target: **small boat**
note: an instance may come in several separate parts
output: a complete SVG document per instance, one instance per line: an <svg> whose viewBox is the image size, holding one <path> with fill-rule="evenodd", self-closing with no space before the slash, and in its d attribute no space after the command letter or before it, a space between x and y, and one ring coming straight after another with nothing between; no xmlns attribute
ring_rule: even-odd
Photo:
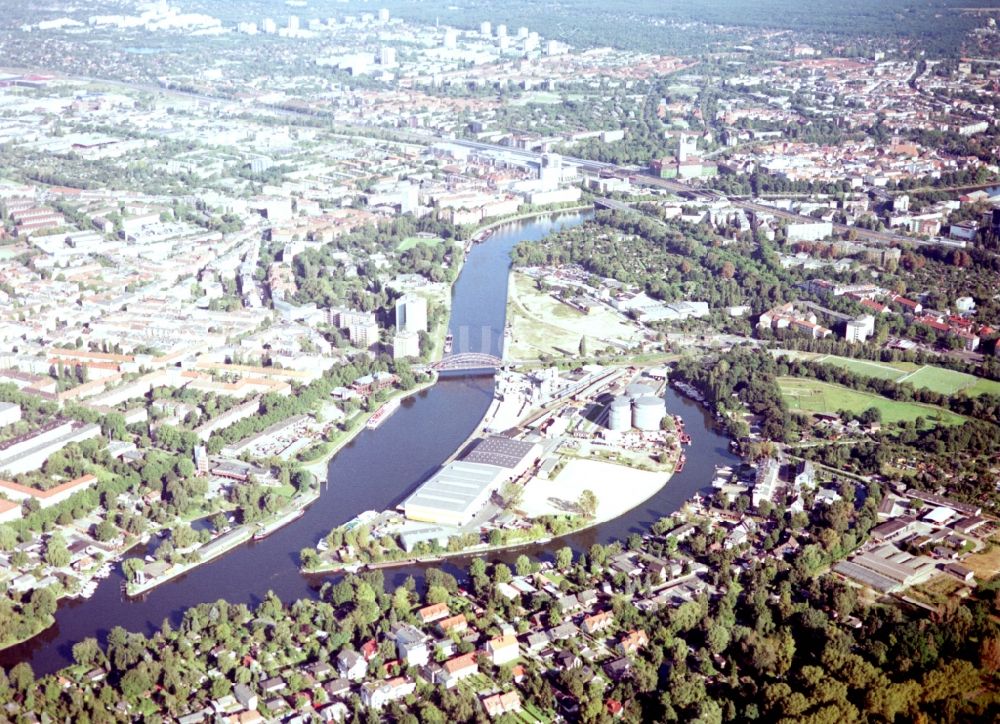
<svg viewBox="0 0 1000 724"><path fill-rule="evenodd" d="M678 473L682 472L686 463L686 457L683 453L679 458L675 467L674 472Z"/></svg>
<svg viewBox="0 0 1000 724"><path fill-rule="evenodd" d="M449 332L446 336L444 340L443 354L448 355L452 353L453 347L453 343L454 339L453 334Z"/></svg>

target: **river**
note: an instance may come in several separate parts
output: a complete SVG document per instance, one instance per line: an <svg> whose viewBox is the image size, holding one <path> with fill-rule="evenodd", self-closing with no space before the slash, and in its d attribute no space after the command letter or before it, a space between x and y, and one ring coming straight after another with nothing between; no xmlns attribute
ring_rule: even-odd
<svg viewBox="0 0 1000 724"><path fill-rule="evenodd" d="M54 625L31 640L0 652L0 665L7 667L26 660L39 675L53 672L72 662L72 644L93 635L103 644L111 627L121 626L130 631L152 633L166 620L176 626L189 606L222 598L256 606L271 589L285 602L316 595L327 576L304 576L297 571L298 552L362 511L392 508L441 465L465 440L482 419L493 397L493 375L475 376L444 376L433 386L404 401L400 410L374 431L365 430L331 460L321 496L301 518L263 540L247 544L154 589L140 599L127 599L121 591L122 575L119 565L90 599L61 602ZM472 351L499 354L504 325L510 249L521 240L538 240L554 230L582 223L593 214L585 211L503 225L484 243L473 248L454 287L450 327L455 339L455 352ZM619 518L561 540L501 555L506 559L525 551L544 557L566 543L579 550L645 531L652 522L674 511L696 491L711 482L715 465L737 462L728 450L728 440L711 430L711 421L696 404L670 390L665 394L669 412L683 415L692 441L685 470L649 501ZM422 567L387 569L385 578L394 584L409 575L421 576ZM458 558L441 566L456 573L468 563Z"/></svg>

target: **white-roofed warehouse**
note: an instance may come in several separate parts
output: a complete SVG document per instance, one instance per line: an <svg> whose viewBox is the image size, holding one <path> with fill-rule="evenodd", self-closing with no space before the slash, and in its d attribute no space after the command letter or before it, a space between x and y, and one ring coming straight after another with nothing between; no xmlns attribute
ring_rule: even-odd
<svg viewBox="0 0 1000 724"><path fill-rule="evenodd" d="M446 465L417 489L402 505L406 517L413 520L445 525L461 526L468 522L485 504L493 493L509 476L509 470L493 465L456 461Z"/></svg>

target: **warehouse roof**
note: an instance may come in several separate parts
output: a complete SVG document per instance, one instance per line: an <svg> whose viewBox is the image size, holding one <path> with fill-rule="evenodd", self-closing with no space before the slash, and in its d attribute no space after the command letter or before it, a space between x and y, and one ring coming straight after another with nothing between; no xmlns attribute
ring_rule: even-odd
<svg viewBox="0 0 1000 724"><path fill-rule="evenodd" d="M464 462L488 465L511 469L518 467L524 459L532 454L536 446L535 444L502 436L491 436L479 440L472 451L463 458Z"/></svg>
<svg viewBox="0 0 1000 724"><path fill-rule="evenodd" d="M448 464L424 483L408 498L404 501L404 507L415 506L438 509L451 512L463 512L476 503L487 489L495 488L508 473L505 469L497 466L463 461L456 461Z"/></svg>

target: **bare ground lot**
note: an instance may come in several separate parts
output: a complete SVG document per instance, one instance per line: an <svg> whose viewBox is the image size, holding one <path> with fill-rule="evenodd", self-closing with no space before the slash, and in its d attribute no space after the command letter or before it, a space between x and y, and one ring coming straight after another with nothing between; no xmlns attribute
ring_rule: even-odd
<svg viewBox="0 0 1000 724"><path fill-rule="evenodd" d="M513 333L511 356L516 359L534 359L543 354L558 356L578 356L581 337L586 336L591 352L604 347L608 344L629 345L642 337L642 328L605 306L595 307L589 314L585 314L538 290L533 279L518 273L513 273L509 287L508 314Z"/></svg>

